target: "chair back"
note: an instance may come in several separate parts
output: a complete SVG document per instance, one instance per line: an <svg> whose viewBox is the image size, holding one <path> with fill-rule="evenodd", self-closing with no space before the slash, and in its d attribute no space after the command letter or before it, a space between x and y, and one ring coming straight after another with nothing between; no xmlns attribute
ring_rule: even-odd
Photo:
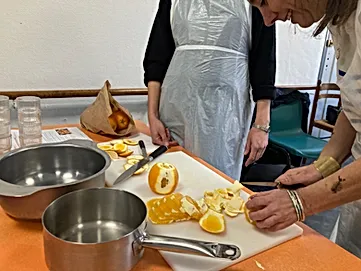
<svg viewBox="0 0 361 271"><path fill-rule="evenodd" d="M284 132L299 132L302 128L302 105L300 100L287 104L282 104L271 110L271 124L270 122L271 129L271 133Z"/></svg>

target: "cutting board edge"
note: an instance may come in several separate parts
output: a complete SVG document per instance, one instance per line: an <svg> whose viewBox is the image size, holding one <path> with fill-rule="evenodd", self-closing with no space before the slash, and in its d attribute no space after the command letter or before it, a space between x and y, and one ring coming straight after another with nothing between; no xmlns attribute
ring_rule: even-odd
<svg viewBox="0 0 361 271"><path fill-rule="evenodd" d="M202 269L202 271L214 271L223 270L238 264L252 257L256 256L273 248L286 243L302 236L303 232L303 228L302 228L296 224L293 224L295 225L290 226L295 228L295 232L293 236L293 237L288 238L285 240L281 240L275 245L271 245L267 248L261 251L248 254L246 257L240 257L240 259L230 263L225 263L227 262L217 264L216 266L210 269ZM165 255L169 252L162 251L158 251L162 257L167 263L171 268L172 270L179 271L188 271L185 269L181 268L177 268L176 263L174 263L174 261L171 257L171 255Z"/></svg>

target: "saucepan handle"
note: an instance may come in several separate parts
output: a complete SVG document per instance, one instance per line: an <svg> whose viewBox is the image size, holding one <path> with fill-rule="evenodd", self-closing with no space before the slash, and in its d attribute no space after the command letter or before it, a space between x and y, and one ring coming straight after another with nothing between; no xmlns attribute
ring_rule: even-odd
<svg viewBox="0 0 361 271"><path fill-rule="evenodd" d="M155 249L173 252L192 254L214 258L234 260L238 259L241 255L240 248L236 246L231 244L227 244L212 242L208 242L172 237L152 235L145 233L133 244L133 249L135 253L141 248L145 247ZM138 250L136 246L135 248L134 245L138 246Z"/></svg>

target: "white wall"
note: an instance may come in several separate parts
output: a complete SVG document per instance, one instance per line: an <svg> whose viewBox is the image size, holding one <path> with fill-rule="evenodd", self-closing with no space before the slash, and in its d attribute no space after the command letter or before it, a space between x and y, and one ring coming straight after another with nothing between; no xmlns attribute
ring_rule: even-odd
<svg viewBox="0 0 361 271"><path fill-rule="evenodd" d="M276 85L315 85L317 82L317 77L319 71L325 37L325 31L317 37L313 37L312 35L316 25L307 29L300 28L299 26L293 25L289 22L277 22L277 64Z"/></svg>
<svg viewBox="0 0 361 271"><path fill-rule="evenodd" d="M158 0L39 0L0 0L0 90L99 88L107 78L114 87L143 87L143 79L142 60L151 25L158 5ZM316 39L311 38L312 30L298 30L294 35L294 28L288 23L278 23L277 28L278 33L277 40L277 84L315 84L317 77L323 42L323 38Z"/></svg>

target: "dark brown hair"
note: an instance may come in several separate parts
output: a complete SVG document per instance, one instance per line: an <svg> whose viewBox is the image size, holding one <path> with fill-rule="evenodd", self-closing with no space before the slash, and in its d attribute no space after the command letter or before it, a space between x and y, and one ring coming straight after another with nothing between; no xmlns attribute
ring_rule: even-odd
<svg viewBox="0 0 361 271"><path fill-rule="evenodd" d="M333 25L341 25L345 23L353 12L357 9L357 6L358 0L328 0L326 8L325 16L324 16L316 29L314 33L314 37L320 34L327 26L330 22Z"/></svg>

